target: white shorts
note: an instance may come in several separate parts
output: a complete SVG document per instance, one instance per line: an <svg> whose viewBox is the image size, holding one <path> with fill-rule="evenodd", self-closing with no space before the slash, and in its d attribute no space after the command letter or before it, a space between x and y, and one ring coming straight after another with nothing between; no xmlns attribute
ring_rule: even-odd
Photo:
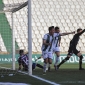
<svg viewBox="0 0 85 85"><path fill-rule="evenodd" d="M43 57L44 59L48 58L53 59L53 53L51 52L42 52Z"/></svg>
<svg viewBox="0 0 85 85"><path fill-rule="evenodd" d="M55 47L53 50L53 52L60 52L60 47Z"/></svg>

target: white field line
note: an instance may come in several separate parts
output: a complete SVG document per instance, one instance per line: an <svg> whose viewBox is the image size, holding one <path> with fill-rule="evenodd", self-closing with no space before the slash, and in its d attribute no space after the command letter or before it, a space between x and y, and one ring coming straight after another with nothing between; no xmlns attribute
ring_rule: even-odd
<svg viewBox="0 0 85 85"><path fill-rule="evenodd" d="M67 83L69 84L70 83L76 84L79 83L81 84L85 84L85 81L63 81L58 83L64 83L62 84Z"/></svg>
<svg viewBox="0 0 85 85"><path fill-rule="evenodd" d="M40 80L53 85L61 85L56 83L45 79L34 75L30 75L32 77ZM25 72L19 71L18 72L29 75L29 74Z"/></svg>
<svg viewBox="0 0 85 85"><path fill-rule="evenodd" d="M0 66L0 68L9 69L13 70L10 68L4 67Z"/></svg>
<svg viewBox="0 0 85 85"><path fill-rule="evenodd" d="M54 85L61 85L56 83L45 79L34 75L30 75L31 77L36 78L47 83ZM29 75L28 73L20 71L17 71L24 74ZM1 68L10 69L12 68L1 67Z"/></svg>

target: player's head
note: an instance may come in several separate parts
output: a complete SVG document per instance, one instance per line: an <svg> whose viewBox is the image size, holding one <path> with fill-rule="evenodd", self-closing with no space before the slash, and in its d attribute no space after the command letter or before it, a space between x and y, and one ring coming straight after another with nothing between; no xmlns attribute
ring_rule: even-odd
<svg viewBox="0 0 85 85"><path fill-rule="evenodd" d="M24 54L24 50L19 50L19 54L21 55Z"/></svg>
<svg viewBox="0 0 85 85"><path fill-rule="evenodd" d="M79 33L83 31L81 30L83 29L79 28L77 29L77 33Z"/></svg>
<svg viewBox="0 0 85 85"><path fill-rule="evenodd" d="M50 34L53 35L55 31L54 26L50 26L49 29L48 29Z"/></svg>
<svg viewBox="0 0 85 85"><path fill-rule="evenodd" d="M58 33L60 32L60 29L57 25L55 28L55 32Z"/></svg>

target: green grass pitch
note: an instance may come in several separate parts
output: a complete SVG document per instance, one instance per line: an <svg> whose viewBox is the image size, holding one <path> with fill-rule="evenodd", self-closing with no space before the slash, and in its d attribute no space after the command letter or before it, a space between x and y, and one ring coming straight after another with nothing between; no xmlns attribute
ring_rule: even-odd
<svg viewBox="0 0 85 85"><path fill-rule="evenodd" d="M47 80L49 80L53 82L57 83L61 85L85 85L85 70L79 70L78 67L78 63L72 64L65 64L67 63L63 64L56 72L54 69L53 65L51 65L51 70L49 73L47 70L46 75L43 75L43 71L44 70L37 68L33 71L33 75L34 75L38 76ZM31 76L24 74L19 73L15 71L15 75L12 76L4 75L4 77L0 77L0 82L12 82L17 83L15 82L20 83L24 83L32 85L51 85L47 83L37 79L31 77ZM5 71L6 74L12 72L8 70L9 71ZM83 69L85 66L85 64L83 64ZM0 73L4 71L0 70Z"/></svg>

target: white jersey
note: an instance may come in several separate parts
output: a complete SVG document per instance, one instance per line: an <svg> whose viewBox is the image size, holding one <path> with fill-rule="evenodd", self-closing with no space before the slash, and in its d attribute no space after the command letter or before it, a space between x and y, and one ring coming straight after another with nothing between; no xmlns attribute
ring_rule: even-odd
<svg viewBox="0 0 85 85"><path fill-rule="evenodd" d="M59 41L60 33L54 33L54 48L57 47L59 47Z"/></svg>
<svg viewBox="0 0 85 85"><path fill-rule="evenodd" d="M53 47L54 37L50 35L48 34L50 33L48 33L44 35L43 40L46 40L47 43L51 43L51 45L46 45L42 44L42 51L45 52L53 52Z"/></svg>

